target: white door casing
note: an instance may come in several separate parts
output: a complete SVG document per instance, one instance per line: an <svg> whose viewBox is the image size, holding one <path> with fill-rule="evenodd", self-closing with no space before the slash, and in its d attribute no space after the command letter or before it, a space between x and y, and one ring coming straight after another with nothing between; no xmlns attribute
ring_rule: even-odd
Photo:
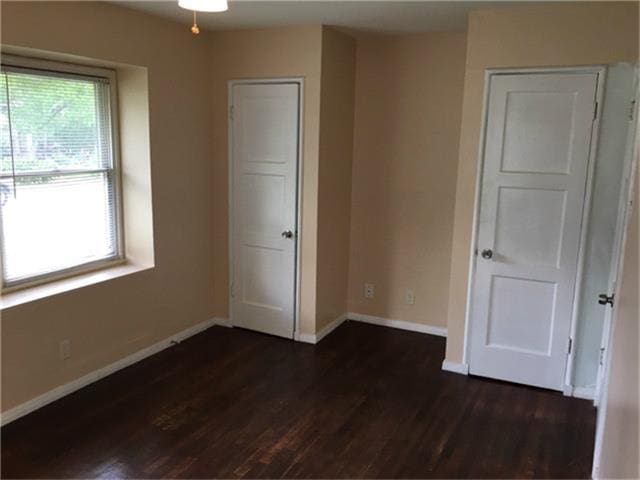
<svg viewBox="0 0 640 480"><path fill-rule="evenodd" d="M296 83L238 83L231 86L231 108L232 114L230 135L231 155L230 215L231 233L231 323L236 326L293 339L295 320L297 221L297 173L299 150L299 125L300 85Z"/></svg>
<svg viewBox="0 0 640 480"><path fill-rule="evenodd" d="M476 245L477 251L471 303L470 346L470 373L515 382L558 390L563 388L576 281L580 237L598 81L598 73L558 72L548 73L497 74L491 76L487 108L480 201Z"/></svg>

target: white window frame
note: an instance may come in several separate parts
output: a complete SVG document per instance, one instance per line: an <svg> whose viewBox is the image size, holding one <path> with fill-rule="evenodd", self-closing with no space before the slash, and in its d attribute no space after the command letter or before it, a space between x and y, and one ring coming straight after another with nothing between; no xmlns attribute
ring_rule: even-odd
<svg viewBox="0 0 640 480"><path fill-rule="evenodd" d="M6 293L31 287L123 264L126 262L125 255L121 168L118 118L117 79L115 70L105 68L74 64L41 59L3 54L1 61L2 67L9 67L14 71L24 70L25 72L44 71L50 76L58 76L68 78L85 78L96 77L107 81L109 88L109 118L111 129L111 137L112 167L108 169L82 170L76 170L60 172L36 172L40 174L49 174L62 175L111 171L112 185L114 196L114 217L116 232L116 252L113 256L69 267L44 274L36 275L10 282L5 281L2 264L5 254L2 242L0 242L0 292ZM0 234L3 225L0 220Z"/></svg>

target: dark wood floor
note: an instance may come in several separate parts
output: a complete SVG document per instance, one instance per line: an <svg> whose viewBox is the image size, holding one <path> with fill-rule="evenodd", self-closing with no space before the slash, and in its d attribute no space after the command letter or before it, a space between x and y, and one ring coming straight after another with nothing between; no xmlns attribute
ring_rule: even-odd
<svg viewBox="0 0 640 480"><path fill-rule="evenodd" d="M590 477L596 412L590 402L547 391L443 372L444 339L353 322L347 322L315 347L236 329L215 327L10 424L2 429L2 477L252 477L313 477L318 478L391 477Z"/></svg>

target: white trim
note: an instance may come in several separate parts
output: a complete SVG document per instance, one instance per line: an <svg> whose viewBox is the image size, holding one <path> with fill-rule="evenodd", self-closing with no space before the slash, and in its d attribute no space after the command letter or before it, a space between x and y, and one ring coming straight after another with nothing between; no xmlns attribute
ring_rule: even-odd
<svg viewBox="0 0 640 480"><path fill-rule="evenodd" d="M451 362L445 359L442 364L442 370L459 374L468 375L469 371L469 365L464 363Z"/></svg>
<svg viewBox="0 0 640 480"><path fill-rule="evenodd" d="M596 89L596 99L601 109L603 102L603 88L606 72L606 66L600 65L592 66L560 67L508 68L485 69L481 132L476 169L476 180L469 263L465 318L465 326L463 342L463 364L470 365L470 331L472 327L471 316L477 245L477 236L483 173L487 118L488 114L488 101L492 76L504 74L559 73L593 73L598 74L598 81ZM595 162L597 141L601 111L593 124L586 185L585 200L583 207L583 220L581 224L581 239L579 249L579 267L581 264L584 251L583 233L588 227L585 222L587 206L590 205L591 186L593 182L593 174ZM571 355L567 355L564 374L565 382L564 387L571 387L570 382L566 380L572 376L572 357L576 350L575 337L575 312L577 304L575 294L579 291L578 287L574 290L574 303L572 309L572 319L569 336L574 342Z"/></svg>
<svg viewBox="0 0 640 480"><path fill-rule="evenodd" d="M214 324L218 326L221 326L229 328L233 328L234 326L230 321L230 319L225 317L214 317L213 320Z"/></svg>
<svg viewBox="0 0 640 480"><path fill-rule="evenodd" d="M447 328L399 320L391 319L369 315L350 312L347 316L350 320L404 330L445 337L447 336Z"/></svg>
<svg viewBox="0 0 640 480"><path fill-rule="evenodd" d="M299 89L298 96L298 148L297 155L296 224L295 290L294 295L294 316L292 338L297 341L301 337L299 324L300 318L301 267L302 209L302 196L304 137L304 77L257 77L255 78L232 79L227 81L227 144L228 156L227 160L228 170L228 241L229 265L228 288L229 316L228 323L233 326L233 300L232 296L233 278L233 189L233 139L232 135L233 121L230 114L230 110L233 105L233 89L234 85L259 84L276 84L283 83L298 84Z"/></svg>
<svg viewBox="0 0 640 480"><path fill-rule="evenodd" d="M319 343L321 340L331 333L338 327L348 319L348 314L343 314L322 328L317 334L306 334L300 333L296 340L304 343L315 344Z"/></svg>
<svg viewBox="0 0 640 480"><path fill-rule="evenodd" d="M77 379L53 389L28 401L14 407L1 414L0 423L3 426L42 407L76 391L88 385L104 378L120 370L138 362L190 337L218 324L218 318L204 321L150 346L140 350L104 367L93 371Z"/></svg>
<svg viewBox="0 0 640 480"><path fill-rule="evenodd" d="M324 327L321 331L316 334L306 334L300 333L296 338L297 341L313 344L317 344L344 322L348 320L393 328L438 336L446 337L447 333L447 329L443 327L439 327L411 322L391 319L369 315L350 312L342 315L332 322Z"/></svg>
<svg viewBox="0 0 640 480"><path fill-rule="evenodd" d="M589 400L595 400L595 387L587 387L573 386L572 389L571 396L577 398Z"/></svg>
<svg viewBox="0 0 640 480"><path fill-rule="evenodd" d="M317 339L315 334L308 334L300 333L296 335L295 341L302 342L302 343L315 344L317 343Z"/></svg>

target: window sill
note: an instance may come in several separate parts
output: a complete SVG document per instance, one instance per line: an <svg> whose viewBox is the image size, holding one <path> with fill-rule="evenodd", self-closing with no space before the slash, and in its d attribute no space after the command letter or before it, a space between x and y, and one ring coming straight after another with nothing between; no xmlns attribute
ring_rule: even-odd
<svg viewBox="0 0 640 480"><path fill-rule="evenodd" d="M0 311L45 298L117 278L153 268L153 265L144 265L129 263L123 265L119 265L43 284L24 289L0 294Z"/></svg>

